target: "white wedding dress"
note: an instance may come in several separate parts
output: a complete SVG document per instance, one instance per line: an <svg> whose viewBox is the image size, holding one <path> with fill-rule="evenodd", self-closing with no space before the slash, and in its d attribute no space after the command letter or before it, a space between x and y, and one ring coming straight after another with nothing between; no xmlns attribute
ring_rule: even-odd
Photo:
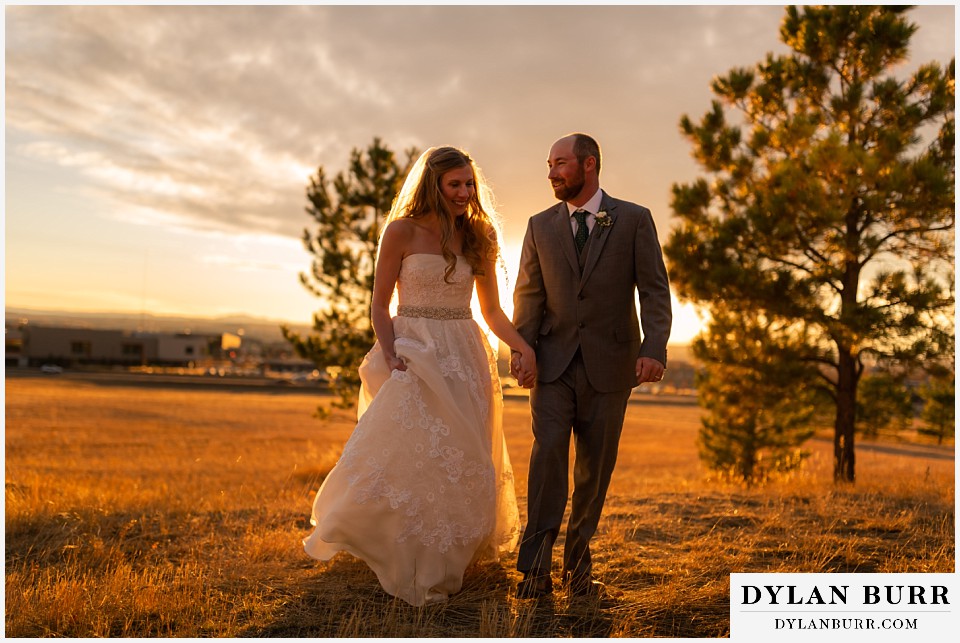
<svg viewBox="0 0 960 643"><path fill-rule="evenodd" d="M461 588L464 570L474 560L493 559L516 546L520 531L512 470L502 431L502 397L493 350L469 313L474 281L471 267L460 257L449 284L444 281L445 259L437 254L412 254L403 259L398 280L399 314L394 318L395 350L408 370L388 372L379 344L372 348L359 368L362 380L356 428L346 444L341 457L316 494L311 521L316 530L303 542L308 555L327 561L339 551L347 551L367 563L388 593L416 606L443 600Z"/></svg>

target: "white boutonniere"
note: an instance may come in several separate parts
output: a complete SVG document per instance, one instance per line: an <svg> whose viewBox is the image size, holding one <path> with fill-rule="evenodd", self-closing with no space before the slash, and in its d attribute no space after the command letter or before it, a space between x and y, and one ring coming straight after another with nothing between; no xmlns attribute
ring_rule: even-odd
<svg viewBox="0 0 960 643"><path fill-rule="evenodd" d="M606 228L612 226L612 219L605 210L601 210L595 214L595 223L602 228Z"/></svg>

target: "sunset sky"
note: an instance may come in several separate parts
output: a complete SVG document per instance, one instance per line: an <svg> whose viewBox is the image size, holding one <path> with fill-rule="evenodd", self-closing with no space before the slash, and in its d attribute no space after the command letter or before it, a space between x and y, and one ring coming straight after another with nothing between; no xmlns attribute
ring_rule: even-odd
<svg viewBox="0 0 960 643"><path fill-rule="evenodd" d="M683 113L698 119L710 108L710 78L786 50L777 38L784 7L778 6L294 6L290 7L220 6L6 6L5 11L5 300L8 307L210 316L239 313L306 324L319 303L300 286L297 274L310 266L299 238L311 221L304 212L306 180L322 164L330 176L343 168L352 148L367 146L376 135L394 150L448 144L465 148L483 169L495 189L504 223L505 253L513 282L526 218L555 202L546 179L546 155L553 140L575 129L595 135L604 153L601 187L614 196L650 207L663 242L673 224L669 207L671 184L693 180L700 173L677 126ZM908 15L918 26L904 74L929 61L945 63L954 55L955 14L953 6L920 6ZM699 326L692 307L677 306L673 342L688 342Z"/></svg>

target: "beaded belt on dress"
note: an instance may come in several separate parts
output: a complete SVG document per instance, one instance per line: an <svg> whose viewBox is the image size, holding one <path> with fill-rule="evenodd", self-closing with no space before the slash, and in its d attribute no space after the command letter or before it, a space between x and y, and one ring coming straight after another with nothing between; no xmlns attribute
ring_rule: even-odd
<svg viewBox="0 0 960 643"><path fill-rule="evenodd" d="M407 317L426 318L438 320L451 320L472 319L472 312L470 308L423 307L419 306L400 305L396 311L399 316Z"/></svg>

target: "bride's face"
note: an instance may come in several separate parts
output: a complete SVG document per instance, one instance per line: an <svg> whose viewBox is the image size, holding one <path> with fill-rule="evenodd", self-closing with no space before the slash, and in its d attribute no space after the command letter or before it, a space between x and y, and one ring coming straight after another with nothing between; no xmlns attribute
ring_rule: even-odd
<svg viewBox="0 0 960 643"><path fill-rule="evenodd" d="M456 217L465 213L476 192L476 186L472 170L469 165L446 172L442 176L440 182L441 194L447 207Z"/></svg>

